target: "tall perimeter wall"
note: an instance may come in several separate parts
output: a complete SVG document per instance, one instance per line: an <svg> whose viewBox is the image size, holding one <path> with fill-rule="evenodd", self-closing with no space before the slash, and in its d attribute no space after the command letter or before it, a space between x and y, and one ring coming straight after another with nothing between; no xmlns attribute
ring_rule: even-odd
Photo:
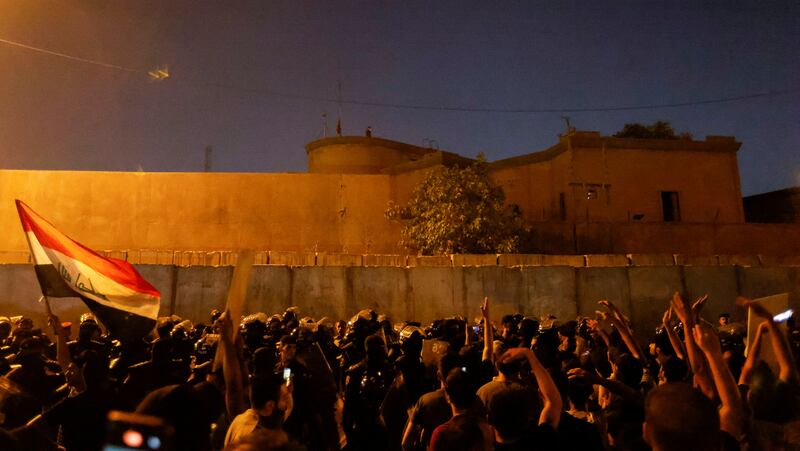
<svg viewBox="0 0 800 451"><path fill-rule="evenodd" d="M123 252L131 256L174 251L224 251L244 248L281 251L373 254L399 252L400 226L386 219L384 213L390 200L404 204L415 185L425 177L422 171L391 175L191 173L160 173L0 170L0 263L26 262L27 246L14 205L14 198L22 200L68 235L93 249ZM674 253L692 255L735 254L800 255L800 224L786 224L622 222L600 222L532 221L532 249L525 251L555 254L617 253ZM144 257L131 263L163 263Z"/></svg>
<svg viewBox="0 0 800 451"><path fill-rule="evenodd" d="M363 308L372 308L397 320L413 319L425 322L452 315L476 316L482 296L489 296L493 303L493 316L519 311L527 315L553 314L562 320L581 315L593 315L599 299L607 298L615 302L630 315L641 334L647 336L657 326L673 292L679 291L692 299L707 292L710 296L705 316L713 321L720 312L730 312L735 320L743 319L744 312L733 304L737 295L757 297L790 291L790 302L796 309L800 304L800 261L788 261L781 265L762 265L758 258L746 259L741 256L738 265L713 256L675 265L667 259L647 258L636 262L625 256L606 256L516 256L517 262L537 266L502 266L512 260L499 261L482 255L468 262L469 256L402 262L416 266L320 266L321 261L308 261L309 266L259 265L254 267L248 293L246 311L280 312L290 306L299 306L303 314L315 317L348 318ZM223 307L234 266L136 265L143 275L162 292L162 315L174 314L197 321L206 321L210 309ZM0 266L0 314L32 316L39 325L44 325L44 306L36 302L40 293L31 264L8 264ZM85 308L78 299L52 300L53 307L63 320L76 321Z"/></svg>

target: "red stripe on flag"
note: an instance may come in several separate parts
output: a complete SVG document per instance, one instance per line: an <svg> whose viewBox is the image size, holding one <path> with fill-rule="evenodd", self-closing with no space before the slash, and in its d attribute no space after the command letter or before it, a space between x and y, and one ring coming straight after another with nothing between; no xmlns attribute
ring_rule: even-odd
<svg viewBox="0 0 800 451"><path fill-rule="evenodd" d="M110 278L121 285L140 293L160 297L159 291L146 281L133 267L130 263L118 259L103 257L91 249L73 240L62 233L20 200L15 200L24 231L33 233L43 247L52 249L81 262Z"/></svg>

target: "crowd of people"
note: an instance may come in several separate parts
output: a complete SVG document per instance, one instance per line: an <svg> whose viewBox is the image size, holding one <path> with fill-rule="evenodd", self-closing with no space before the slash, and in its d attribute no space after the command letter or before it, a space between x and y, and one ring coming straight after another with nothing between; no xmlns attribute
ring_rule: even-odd
<svg viewBox="0 0 800 451"><path fill-rule="evenodd" d="M0 450L170 450L668 450L799 449L797 353L800 333L791 318L783 326L758 302L740 300L740 305L762 321L750 339L723 314L714 325L702 318L706 297L690 302L676 293L664 306L663 324L653 334L636 333L630 319L610 301L600 301L595 317L565 320L508 315L494 319L488 298L476 307L476 319L446 318L427 324L394 321L368 309L348 321L306 318L295 308L270 316L261 312L233 320L228 313L212 312L207 322L195 324L177 317L160 318L151 337L122 343L109 336L91 314L83 315L73 340L71 326L50 313L48 327L38 328L28 318L0 318Z"/></svg>

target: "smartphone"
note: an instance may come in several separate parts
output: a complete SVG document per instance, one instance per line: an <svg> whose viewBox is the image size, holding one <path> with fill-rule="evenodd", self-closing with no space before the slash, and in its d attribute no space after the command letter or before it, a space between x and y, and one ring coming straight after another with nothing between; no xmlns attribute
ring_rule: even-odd
<svg viewBox="0 0 800 451"><path fill-rule="evenodd" d="M478 325L474 326L473 325L473 329L474 333L479 334L480 332L480 326Z"/></svg>
<svg viewBox="0 0 800 451"><path fill-rule="evenodd" d="M792 317L793 313L793 309L789 309L785 311L777 314L773 316L773 321L778 322L783 322L787 320Z"/></svg>
<svg viewBox="0 0 800 451"><path fill-rule="evenodd" d="M174 450L172 441L173 429L160 418L151 416L118 411L112 411L107 415L109 419L106 442L102 451L131 451L135 450L158 451L170 451Z"/></svg>
<svg viewBox="0 0 800 451"><path fill-rule="evenodd" d="M284 381L288 384L290 381L292 376L291 373L291 369L289 368L285 368L283 371L283 377Z"/></svg>

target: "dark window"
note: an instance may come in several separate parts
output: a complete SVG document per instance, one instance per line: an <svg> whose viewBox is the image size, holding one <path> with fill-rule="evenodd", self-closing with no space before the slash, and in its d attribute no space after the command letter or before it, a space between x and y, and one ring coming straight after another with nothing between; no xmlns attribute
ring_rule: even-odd
<svg viewBox="0 0 800 451"><path fill-rule="evenodd" d="M565 193L561 192L559 196L560 219L563 221L566 220L566 208Z"/></svg>
<svg viewBox="0 0 800 451"><path fill-rule="evenodd" d="M664 191L661 194L661 198L663 217L664 222L675 222L681 220L679 200L678 192Z"/></svg>

